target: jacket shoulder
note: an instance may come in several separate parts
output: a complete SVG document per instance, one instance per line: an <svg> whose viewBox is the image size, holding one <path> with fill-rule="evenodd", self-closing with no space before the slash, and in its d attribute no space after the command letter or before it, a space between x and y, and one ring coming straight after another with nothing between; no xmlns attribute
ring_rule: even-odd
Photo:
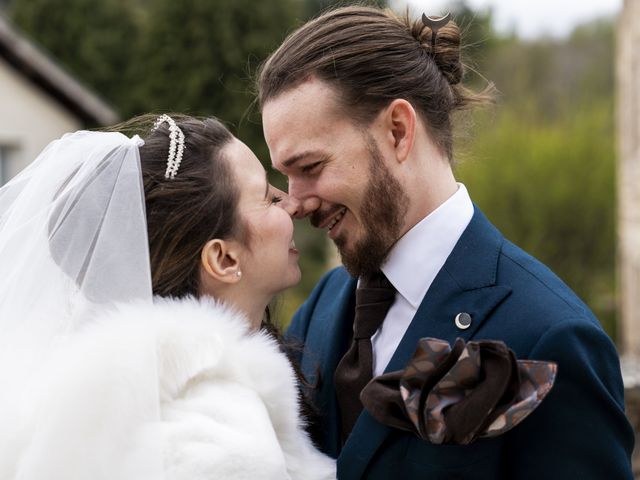
<svg viewBox="0 0 640 480"><path fill-rule="evenodd" d="M587 305L552 271L544 264L509 241L505 240L501 252L497 275L497 283L509 286L513 290L508 302L526 304L527 308L521 310L535 316L540 320L547 319L554 322L564 318L581 318L595 326L599 326L599 323Z"/></svg>
<svg viewBox="0 0 640 480"><path fill-rule="evenodd" d="M317 314L332 308L335 304L335 299L339 297L344 291L344 289L355 283L355 279L348 273L344 267L340 266L333 269L323 275L307 299L296 312L286 333L287 338L291 338L297 341L304 341L311 319Z"/></svg>

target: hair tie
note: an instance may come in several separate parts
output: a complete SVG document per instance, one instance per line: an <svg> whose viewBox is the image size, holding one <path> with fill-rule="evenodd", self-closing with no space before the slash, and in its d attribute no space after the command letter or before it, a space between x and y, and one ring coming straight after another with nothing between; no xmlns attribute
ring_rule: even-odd
<svg viewBox="0 0 640 480"><path fill-rule="evenodd" d="M432 33L431 38L431 43L432 53L434 53L435 49L437 35L439 29L449 23L451 19L451 14L449 11L445 16L438 18L434 18L426 16L423 12L422 17L422 21L425 27L429 27Z"/></svg>
<svg viewBox="0 0 640 480"><path fill-rule="evenodd" d="M165 121L168 125L170 142L167 163L167 167L165 173L165 178L170 179L174 179L181 163L185 146L184 142L185 138L184 134L173 119L169 115L163 114L154 122L153 131L159 128Z"/></svg>

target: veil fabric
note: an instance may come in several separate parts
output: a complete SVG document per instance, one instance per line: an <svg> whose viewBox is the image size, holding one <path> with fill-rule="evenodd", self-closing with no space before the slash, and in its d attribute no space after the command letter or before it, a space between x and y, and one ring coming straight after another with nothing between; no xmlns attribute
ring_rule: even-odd
<svg viewBox="0 0 640 480"><path fill-rule="evenodd" d="M52 142L31 165L0 189L0 478L39 479L71 478L117 479L162 477L162 464L159 448L141 452L122 452L122 446L104 445L101 430L120 429L122 438L127 438L136 425L159 420L159 402L157 391L156 347L153 341L139 345L139 361L134 368L143 372L150 385L139 386L140 397L135 405L122 406L127 421L119 425L85 426L66 429L68 435L76 435L76 451L47 454L47 450L56 451L52 434L60 430L56 422L82 422L81 412L65 412L58 418L38 418L38 401L59 401L64 404L69 394L47 391L48 365L91 324L94 312L101 312L121 302L153 303L144 198L138 147L145 143L137 136L129 138L119 133L78 131ZM113 469L124 462L111 460L126 454L132 456L125 471Z"/></svg>

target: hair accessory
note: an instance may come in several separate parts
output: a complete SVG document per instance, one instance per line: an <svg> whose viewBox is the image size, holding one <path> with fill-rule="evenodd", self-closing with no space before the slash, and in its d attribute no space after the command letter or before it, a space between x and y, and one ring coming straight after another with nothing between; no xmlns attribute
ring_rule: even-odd
<svg viewBox="0 0 640 480"><path fill-rule="evenodd" d="M436 18L426 16L423 12L422 17L422 21L425 26L430 28L432 32L431 41L432 52L435 48L436 40L439 29L449 23L451 19L451 13L449 12L444 16L439 18L435 17Z"/></svg>
<svg viewBox="0 0 640 480"><path fill-rule="evenodd" d="M165 174L165 178L170 179L174 179L181 163L185 146L184 142L185 140L184 134L173 119L169 115L163 114L154 122L153 130L158 129L165 121L169 127L169 131L170 143L166 169Z"/></svg>

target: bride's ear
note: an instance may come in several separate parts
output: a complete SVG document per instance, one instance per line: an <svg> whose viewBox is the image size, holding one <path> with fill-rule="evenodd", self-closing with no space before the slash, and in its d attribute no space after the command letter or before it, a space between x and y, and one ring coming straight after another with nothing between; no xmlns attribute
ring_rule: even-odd
<svg viewBox="0 0 640 480"><path fill-rule="evenodd" d="M201 252L201 265L202 273L211 280L229 284L236 283L241 279L240 260L240 248L238 243L234 241L227 241L218 239L214 239L207 242Z"/></svg>

